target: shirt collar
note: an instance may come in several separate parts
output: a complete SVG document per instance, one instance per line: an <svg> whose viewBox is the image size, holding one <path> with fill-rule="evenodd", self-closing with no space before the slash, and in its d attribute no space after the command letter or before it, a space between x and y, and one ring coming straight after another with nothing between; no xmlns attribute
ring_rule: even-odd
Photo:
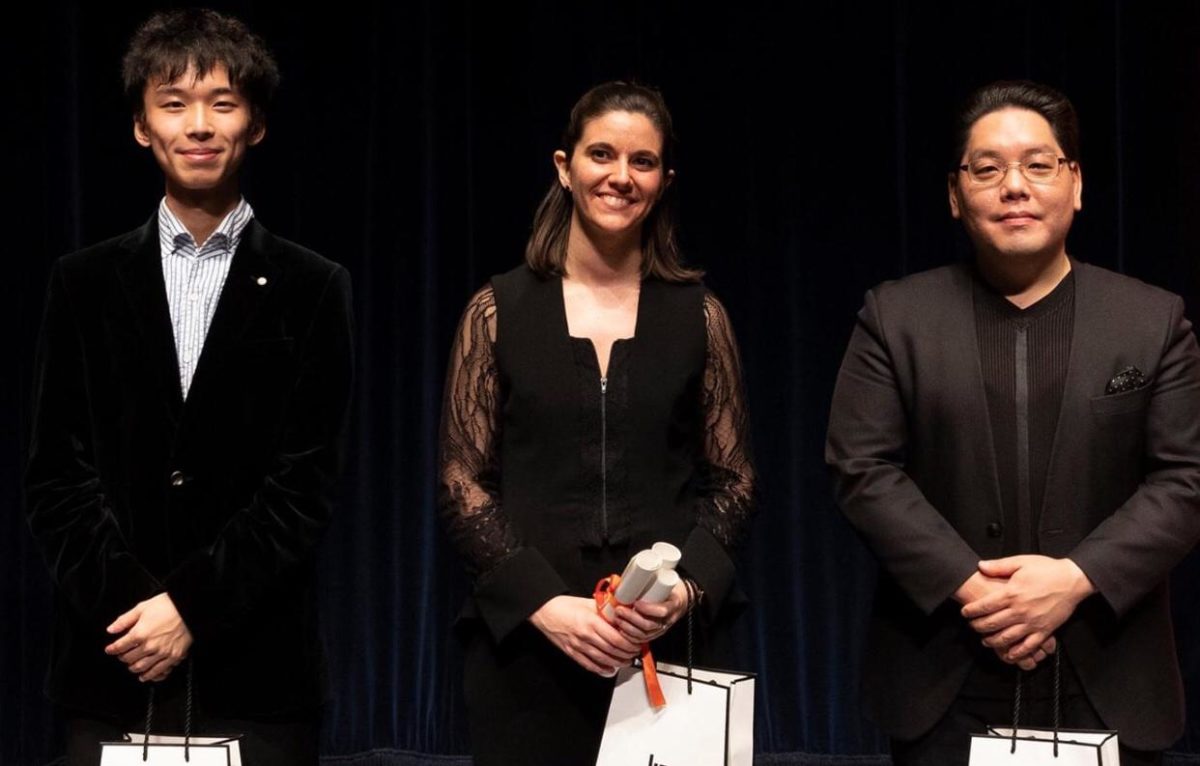
<svg viewBox="0 0 1200 766"><path fill-rule="evenodd" d="M160 202L158 213L158 222L163 255L178 253L181 248L191 248L196 259L220 253L230 253L236 251L243 231L253 217L253 210L244 197L239 198L238 204L225 217L203 245L198 246L191 234L170 209L164 196Z"/></svg>
<svg viewBox="0 0 1200 766"><path fill-rule="evenodd" d="M977 294L981 296L982 303L992 312L1001 317L1012 319L1031 320L1042 316L1073 302L1075 285L1075 273L1073 267L1051 291L1036 302L1024 308L1019 308L996 290L983 278L977 267L974 268Z"/></svg>

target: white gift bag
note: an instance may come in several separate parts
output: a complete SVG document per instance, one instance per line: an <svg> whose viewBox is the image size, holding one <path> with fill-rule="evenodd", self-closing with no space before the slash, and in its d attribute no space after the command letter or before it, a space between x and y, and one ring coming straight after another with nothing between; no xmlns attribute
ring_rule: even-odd
<svg viewBox="0 0 1200 766"><path fill-rule="evenodd" d="M1119 766L1118 738L1116 731L1057 730L1057 748L1054 730L1026 727L1018 728L1014 739L1012 728L1000 728L988 726L986 734L972 734L969 764L973 766Z"/></svg>
<svg viewBox="0 0 1200 766"><path fill-rule="evenodd" d="M184 736L151 734L155 707L155 686L150 686L147 695L146 732L142 733L127 733L122 741L101 742L100 766L241 766L239 735L213 736L196 736L192 734L193 684L193 662L188 658L186 670L186 714Z"/></svg>
<svg viewBox="0 0 1200 766"><path fill-rule="evenodd" d="M145 735L140 733L129 733L124 741L101 743L101 753L100 766L241 766L239 736L227 737L190 737L167 735L150 735L149 743L145 743Z"/></svg>
<svg viewBox="0 0 1200 766"><path fill-rule="evenodd" d="M1119 745L1116 731L1061 729L1058 724L1061 709L1060 688L1062 648L1060 644L1054 658L1054 729L1020 726L1021 692L1020 670L1014 697L1013 727L988 726L985 734L971 734L969 766L1119 766Z"/></svg>
<svg viewBox="0 0 1200 766"><path fill-rule="evenodd" d="M686 667L656 662L658 678L667 701L665 706L656 710L649 704L641 667L623 668L618 674L596 766L753 766L753 742L754 674L693 668L690 694Z"/></svg>

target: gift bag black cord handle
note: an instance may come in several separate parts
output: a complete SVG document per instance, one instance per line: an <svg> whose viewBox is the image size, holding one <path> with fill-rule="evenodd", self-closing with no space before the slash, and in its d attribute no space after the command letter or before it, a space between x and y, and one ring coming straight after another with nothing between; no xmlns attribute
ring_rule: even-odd
<svg viewBox="0 0 1200 766"><path fill-rule="evenodd" d="M190 762L190 740L192 729L193 705L193 664L190 657L187 662L184 745L185 762ZM148 750L155 708L155 687L152 683L148 689L142 758L143 762L148 761Z"/></svg>
<svg viewBox="0 0 1200 766"><path fill-rule="evenodd" d="M687 609L687 692L690 696L692 692L693 649L694 643L693 613L695 602L696 584L689 578L684 578L688 598Z"/></svg>
<svg viewBox="0 0 1200 766"><path fill-rule="evenodd" d="M1053 757L1058 758L1059 733L1061 716L1061 647L1057 647L1054 656L1053 707ZM1010 754L1015 753L1018 731L1020 723L1020 716L1022 696L1022 683L1024 672L1018 667L1014 696L1013 715Z"/></svg>
<svg viewBox="0 0 1200 766"><path fill-rule="evenodd" d="M1059 731L1061 714L1060 695L1060 688L1061 684L1060 680L1061 652L1061 648L1056 648L1054 663L1054 709L1053 713L1054 727L1054 757L1058 758Z"/></svg>
<svg viewBox="0 0 1200 766"><path fill-rule="evenodd" d="M145 722L145 726L142 758L143 762L148 761L148 752L149 740L154 712L155 694L155 688L152 684L148 690L148 698Z"/></svg>
<svg viewBox="0 0 1200 766"><path fill-rule="evenodd" d="M1011 733L1011 739L1010 754L1015 753L1018 729L1020 724L1020 711L1021 713L1023 671L1017 667L1016 682L1014 695L1013 714L1013 721Z"/></svg>
<svg viewBox="0 0 1200 766"><path fill-rule="evenodd" d="M190 739L192 732L193 704L193 664L190 659L187 662L187 673L186 682L187 686L185 704L185 737L184 748L185 762L190 762Z"/></svg>

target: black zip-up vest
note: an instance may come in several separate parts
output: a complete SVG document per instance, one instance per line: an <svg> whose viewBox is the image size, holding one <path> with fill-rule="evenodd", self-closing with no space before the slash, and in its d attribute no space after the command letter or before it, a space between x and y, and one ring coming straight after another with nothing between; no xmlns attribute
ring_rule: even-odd
<svg viewBox="0 0 1200 766"><path fill-rule="evenodd" d="M540 279L524 266L492 279L497 308L496 357L501 391L500 464L502 504L524 542L539 549L578 596L590 593L597 579L610 572L593 571L586 549L613 548L634 552L661 539L681 546L694 525L703 432L701 397L707 342L703 308L705 289L700 283L676 284L649 278L642 283L634 337L614 343L606 378L602 380L595 351L590 339L569 337L560 278Z"/></svg>

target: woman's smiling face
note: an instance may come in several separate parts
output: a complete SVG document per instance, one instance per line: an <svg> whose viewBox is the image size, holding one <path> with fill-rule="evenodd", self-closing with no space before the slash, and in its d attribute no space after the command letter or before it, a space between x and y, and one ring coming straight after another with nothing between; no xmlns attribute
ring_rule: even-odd
<svg viewBox="0 0 1200 766"><path fill-rule="evenodd" d="M610 111L588 121L569 158L561 149L554 156L561 184L571 192L574 205L573 224L582 225L590 234L613 235L638 230L670 181L670 174L664 169L662 160L663 134L645 114L626 111Z"/></svg>

